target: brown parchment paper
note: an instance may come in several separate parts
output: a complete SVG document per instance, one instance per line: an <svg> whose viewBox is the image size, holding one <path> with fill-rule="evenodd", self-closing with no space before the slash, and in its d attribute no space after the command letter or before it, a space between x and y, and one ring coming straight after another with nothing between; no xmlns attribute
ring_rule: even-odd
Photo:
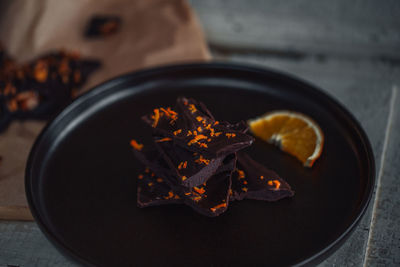
<svg viewBox="0 0 400 267"><path fill-rule="evenodd" d="M184 0L143 0L139 1L125 0L70 0L66 1L52 0L14 0L0 3L0 40L8 51L17 61L24 62L50 50L61 49L79 51L82 56L96 58L102 61L103 67L91 76L82 91L86 90L102 82L115 76L142 68L165 64L210 60L210 55L200 26L192 10ZM24 189L24 174L26 161L33 142L44 126L44 122L27 121L12 123L5 133L0 135L0 155L3 159L0 165L0 219L25 220L32 220L27 204ZM103 39L85 39L83 33L88 19L94 14L121 16L123 21L119 32Z"/></svg>

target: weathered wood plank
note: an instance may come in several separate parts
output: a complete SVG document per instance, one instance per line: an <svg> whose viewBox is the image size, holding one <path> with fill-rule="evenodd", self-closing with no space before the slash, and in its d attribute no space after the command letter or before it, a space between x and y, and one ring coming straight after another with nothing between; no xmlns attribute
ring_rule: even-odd
<svg viewBox="0 0 400 267"><path fill-rule="evenodd" d="M246 1L238 0L191 0L190 2L197 12L205 30L209 43L224 47L287 51L296 51L309 54L325 54L345 56L362 56L380 58L393 58L400 59L400 1L394 0L381 1L369 0L348 1L344 0L331 1L307 0L286 1L272 0L250 0Z"/></svg>
<svg viewBox="0 0 400 267"><path fill-rule="evenodd" d="M400 97L398 87L394 87L394 91L392 99L392 104L391 121L389 125L390 131L388 135L385 157L382 163L383 168L380 173L381 179L377 187L377 201L374 208L370 237L367 249L366 262L366 266L400 266L400 240L399 236L400 230L400 199L399 195L400 189L400 173L399 169L400 155Z"/></svg>

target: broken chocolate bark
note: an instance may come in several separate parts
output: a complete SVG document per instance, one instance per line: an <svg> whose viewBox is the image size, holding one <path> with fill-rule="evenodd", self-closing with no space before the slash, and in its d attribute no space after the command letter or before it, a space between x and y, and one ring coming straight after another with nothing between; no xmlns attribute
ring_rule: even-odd
<svg viewBox="0 0 400 267"><path fill-rule="evenodd" d="M294 193L288 184L274 172L256 162L240 150L253 142L253 138L246 134L248 127L244 121L234 124L216 121L209 110L201 103L192 99L178 98L176 106L172 109L168 107L155 109L153 114L144 116L143 120L153 128L153 138L154 144L145 146L132 139L131 142L136 158L147 167L145 174L139 175L138 200L139 207L175 203L184 203L201 214L211 217L218 216L227 210L230 200L255 199L269 201L275 201L287 197L291 197Z"/></svg>
<svg viewBox="0 0 400 267"><path fill-rule="evenodd" d="M146 123L153 127L155 132L163 136L173 138L176 143L185 149L202 154L208 158L223 157L253 144L254 138L242 132L240 127L239 131L232 127L228 127L226 123L222 124L214 120L207 108L202 104L192 99L182 98L178 98L175 109L167 108L154 109L154 114L144 116L143 119Z"/></svg>
<svg viewBox="0 0 400 267"><path fill-rule="evenodd" d="M169 204L180 203L182 202L179 196L173 192L163 178L158 176L147 167L144 172L138 175L137 200L138 207L144 207Z"/></svg>
<svg viewBox="0 0 400 267"><path fill-rule="evenodd" d="M286 182L273 171L253 160L250 156L240 151L237 155L237 168L232 176L232 192L233 194L231 198L233 200L252 199L270 201L276 201L283 198L293 196L294 193L288 183Z"/></svg>
<svg viewBox="0 0 400 267"><path fill-rule="evenodd" d="M166 141L158 142L159 140L163 140L163 138L159 137L155 139L156 146L163 156L165 161L173 172L181 184L186 187L191 187L200 185L207 181L217 170L225 157L221 157L209 159L206 158L202 155L195 152L192 152L181 147L173 144L172 139Z"/></svg>
<svg viewBox="0 0 400 267"><path fill-rule="evenodd" d="M170 179L170 175L160 157L157 157L156 153L153 151L148 153L136 152L135 153L140 161L148 166L143 173L138 176L138 206L142 207L178 203L184 203L201 214L212 217L217 216L222 213L228 208L231 185L231 176L236 164L236 156L233 154L225 159L223 163L213 175L203 184L189 188L183 187L177 187Z"/></svg>
<svg viewBox="0 0 400 267"><path fill-rule="evenodd" d="M214 217L219 215L226 211L228 207L229 203L229 196L231 188L231 176L236 164L236 155L229 155L224 161L220 168L213 176L209 178L207 182L197 187L193 187L190 191L185 193L184 203L188 205L198 212L202 214L210 217Z"/></svg>

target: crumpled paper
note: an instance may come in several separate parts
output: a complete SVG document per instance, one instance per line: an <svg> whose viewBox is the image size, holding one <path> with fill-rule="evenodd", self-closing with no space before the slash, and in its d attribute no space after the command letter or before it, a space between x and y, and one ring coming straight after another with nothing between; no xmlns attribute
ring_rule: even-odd
<svg viewBox="0 0 400 267"><path fill-rule="evenodd" d="M202 30L195 15L185 0L150 0L142 1L120 0L70 0L66 1L50 0L13 0L0 2L0 41L11 55L19 62L24 62L49 51L62 49L77 51L84 57L99 59L102 63L102 68L91 75L81 92L85 91L102 82L121 74L144 68L158 65L209 60L210 57ZM23 122L13 122L10 126L0 137L0 155L3 159L0 165L0 219L21 220L32 220L25 197L24 184L24 175L26 161L33 142L44 126L45 122L29 121ZM87 39L83 35L86 26L91 16L96 15L118 15L123 19L120 29L116 34L98 39Z"/></svg>

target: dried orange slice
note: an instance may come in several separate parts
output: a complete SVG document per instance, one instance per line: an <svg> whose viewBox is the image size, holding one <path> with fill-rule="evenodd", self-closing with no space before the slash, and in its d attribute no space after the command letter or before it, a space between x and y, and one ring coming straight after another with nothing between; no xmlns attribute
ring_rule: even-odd
<svg viewBox="0 0 400 267"><path fill-rule="evenodd" d="M324 138L323 132L315 121L306 115L296 112L285 110L278 110L266 114L258 118L248 121L251 132L256 136L268 142L277 146L282 150L294 156L302 162L304 166L311 167L321 154L323 148Z"/></svg>

